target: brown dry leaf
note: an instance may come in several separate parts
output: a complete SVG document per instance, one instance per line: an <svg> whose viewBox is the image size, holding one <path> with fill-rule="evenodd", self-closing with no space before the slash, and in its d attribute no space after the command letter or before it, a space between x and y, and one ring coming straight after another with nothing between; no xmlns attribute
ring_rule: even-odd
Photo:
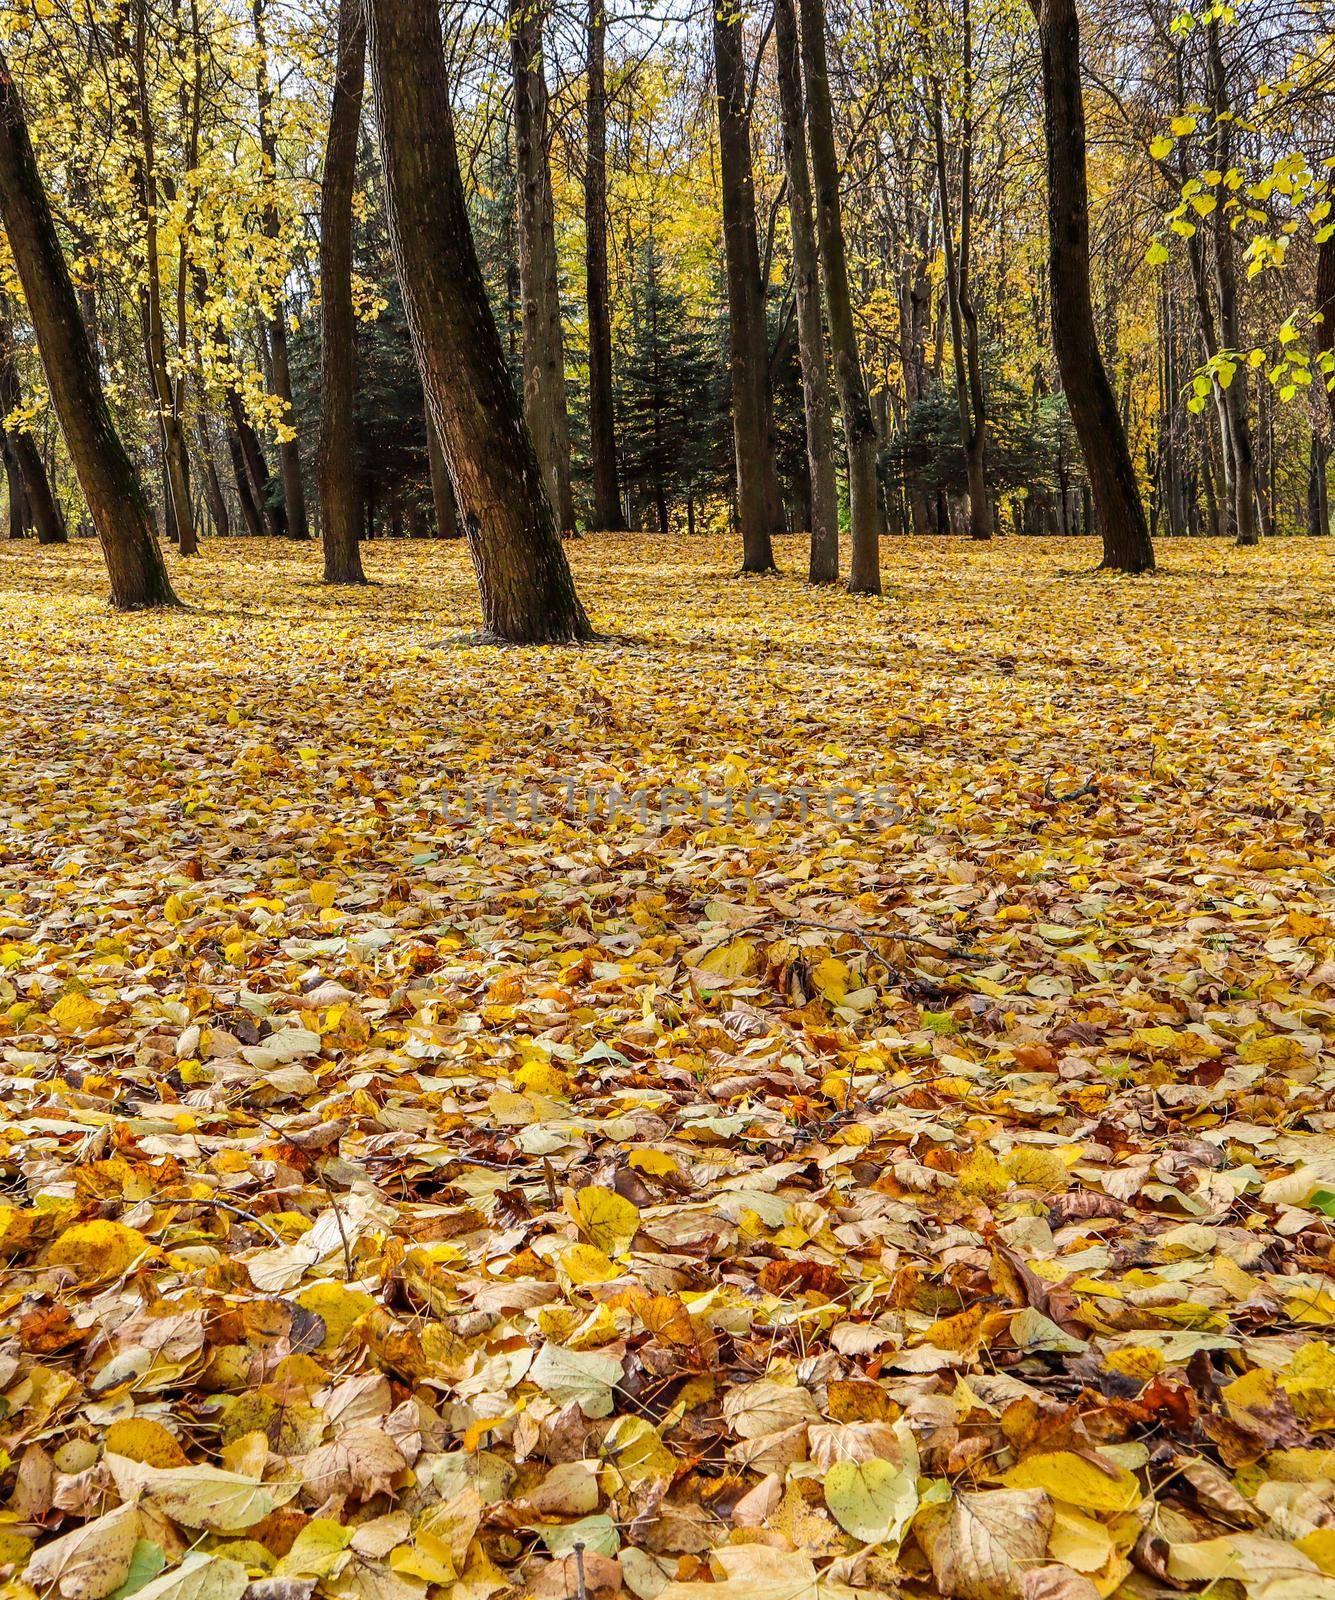
<svg viewBox="0 0 1335 1600"><path fill-rule="evenodd" d="M64 1600L101 1600L122 1584L128 1575L142 1521L136 1507L127 1503L85 1523L33 1553L24 1571L25 1581L34 1589L54 1588Z"/></svg>
<svg viewBox="0 0 1335 1600"><path fill-rule="evenodd" d="M975 1493L956 1492L948 1506L927 1510L915 1523L914 1531L929 1560L938 1587L949 1600L1024 1600L1024 1575L1042 1562L1053 1520L1053 1506L1047 1494L1037 1490L998 1490Z"/></svg>

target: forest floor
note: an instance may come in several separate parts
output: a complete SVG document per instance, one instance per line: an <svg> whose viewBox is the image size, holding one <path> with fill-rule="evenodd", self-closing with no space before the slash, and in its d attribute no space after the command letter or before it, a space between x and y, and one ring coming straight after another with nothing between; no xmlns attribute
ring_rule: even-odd
<svg viewBox="0 0 1335 1600"><path fill-rule="evenodd" d="M471 570L461 546L369 545L367 591L321 587L315 550L237 542L172 568L191 609L167 617L110 615L94 549L0 548L0 1580L3 1599L474 1600L520 1593L676 1600L832 1600L852 1592L1027 1600L1204 1592L1219 1600L1330 1600L1335 1594L1335 573L1326 543L1164 544L1155 578L1096 576L1092 544L889 542L882 601L808 590L797 540L779 545L784 577L736 581L731 548L648 536L582 539L571 552L600 643L532 651L481 644Z"/></svg>

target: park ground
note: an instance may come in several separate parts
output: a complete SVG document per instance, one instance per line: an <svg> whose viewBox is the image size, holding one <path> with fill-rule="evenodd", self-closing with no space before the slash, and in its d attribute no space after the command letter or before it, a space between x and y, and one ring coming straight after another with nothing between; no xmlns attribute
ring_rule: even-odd
<svg viewBox="0 0 1335 1600"><path fill-rule="evenodd" d="M808 588L798 540L779 541L780 576L738 580L731 546L629 534L569 546L596 644L528 650L485 643L462 545L374 543L363 552L372 588L326 589L315 549L237 540L171 565L187 610L158 616L109 613L95 549L0 546L0 1440L11 1519L0 1538L15 1583L91 1600L154 1580L153 1600L240 1600L243 1575L360 1600L577 1593L576 1540L588 1590L685 1600L871 1593L1064 1600L1185 1588L1263 1600L1335 1596L1335 1100L1334 571L1326 541L1164 542L1154 577L1100 575L1092 542L888 541L880 600Z"/></svg>

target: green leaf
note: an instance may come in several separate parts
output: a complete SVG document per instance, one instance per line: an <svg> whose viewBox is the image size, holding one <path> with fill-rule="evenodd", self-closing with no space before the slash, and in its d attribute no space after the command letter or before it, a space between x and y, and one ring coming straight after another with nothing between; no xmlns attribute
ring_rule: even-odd
<svg viewBox="0 0 1335 1600"><path fill-rule="evenodd" d="M897 1547L918 1509L918 1497L914 1476L881 1457L865 1461L840 1460L831 1466L824 1479L824 1496L829 1511L843 1529L865 1545L887 1543Z"/></svg>

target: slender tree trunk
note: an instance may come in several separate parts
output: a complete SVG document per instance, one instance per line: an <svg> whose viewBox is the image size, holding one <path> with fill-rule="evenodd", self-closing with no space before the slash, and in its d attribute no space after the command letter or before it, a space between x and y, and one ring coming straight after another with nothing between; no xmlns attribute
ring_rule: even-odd
<svg viewBox="0 0 1335 1600"><path fill-rule="evenodd" d="M0 54L0 213L45 368L48 389L106 561L113 606L124 609L177 605L153 528L151 514L141 483L111 421L97 366L36 164L17 93L6 60Z"/></svg>
<svg viewBox="0 0 1335 1600"><path fill-rule="evenodd" d="M876 435L852 315L825 41L825 13L823 0L799 0L801 46L807 101L807 121L815 192L819 249L835 377L848 454L851 549L849 591L856 593L881 593L877 506Z"/></svg>
<svg viewBox="0 0 1335 1600"><path fill-rule="evenodd" d="M733 418L738 521L743 545L742 571L758 573L776 570L773 555L774 509L778 504L775 442L769 372L768 342L757 233L745 65L740 19L731 0L716 0L713 29L720 150L724 239L727 275Z"/></svg>
<svg viewBox="0 0 1335 1600"><path fill-rule="evenodd" d="M829 376L824 343L818 253L805 129L798 32L794 0L775 0L775 12L781 123L790 220L809 475L810 535L809 580L814 584L836 583L839 575L838 501Z"/></svg>
<svg viewBox="0 0 1335 1600"><path fill-rule="evenodd" d="M523 331L524 410L559 527L570 533L575 527L570 471L570 445L555 238L554 209L548 150L548 101L542 40L544 0L508 0L513 84L518 234Z"/></svg>
<svg viewBox="0 0 1335 1600"><path fill-rule="evenodd" d="M22 494L39 544L60 544L66 542L67 532L63 516L53 493L44 461L35 439L25 427L15 427L7 431L7 441L21 485ZM0 422L22 406L22 398L8 297L0 293Z"/></svg>
<svg viewBox="0 0 1335 1600"><path fill-rule="evenodd" d="M1053 342L1073 423L1082 450L1103 542L1104 567L1133 573L1153 569L1154 554L1136 476L1116 402L1099 350L1091 299L1085 135L1078 16L1073 0L1030 0L1036 7L1041 42L1048 180L1049 264Z"/></svg>
<svg viewBox="0 0 1335 1600"><path fill-rule="evenodd" d="M256 513L263 520L264 530L272 537L285 537L287 529L286 510L282 494L276 491L259 437L245 412L244 403L238 391L229 387L225 395L229 421Z"/></svg>
<svg viewBox="0 0 1335 1600"><path fill-rule="evenodd" d="M367 0L368 39L392 246L424 391L443 446L478 576L485 625L492 634L518 643L584 639L591 635L554 522L533 444L512 386L473 243L456 152L439 13L434 0Z"/></svg>
<svg viewBox="0 0 1335 1600"><path fill-rule="evenodd" d="M605 53L605 0L589 0L587 35L587 136L585 178L586 286L589 356L589 387L588 420L593 504L591 527L608 531L623 531L615 434L607 234L606 114Z"/></svg>
<svg viewBox="0 0 1335 1600"><path fill-rule="evenodd" d="M1329 532L1327 486L1327 447L1319 432L1314 429L1311 436L1310 447L1307 504L1307 531L1310 536L1326 536Z"/></svg>
<svg viewBox="0 0 1335 1600"><path fill-rule="evenodd" d="M1257 482L1249 417L1247 367L1240 357L1239 320L1234 235L1221 198L1211 218L1214 224L1214 260L1219 313L1219 331L1223 347L1237 363L1229 387L1220 391L1232 457L1232 502L1237 544L1244 546L1256 545L1260 537L1257 515ZM1212 140L1215 161L1221 171L1228 172L1231 162L1233 117L1219 37L1219 22L1215 16L1206 25L1207 78L1214 121Z"/></svg>
<svg viewBox="0 0 1335 1600"><path fill-rule="evenodd" d="M1318 367L1333 421L1335 421L1335 390L1330 386L1335 376L1335 233L1323 241L1318 249L1313 298L1313 311L1317 320L1316 343L1318 355Z"/></svg>
<svg viewBox="0 0 1335 1600"><path fill-rule="evenodd" d="M197 443L202 470L204 493L215 534L220 537L230 537L231 525L227 504L218 472L212 445L204 424L201 420L197 427Z"/></svg>
<svg viewBox="0 0 1335 1600"><path fill-rule="evenodd" d="M448 468L437 430L428 406L425 417L429 466L438 536L448 539L458 539L461 535L456 502Z"/></svg>
<svg viewBox="0 0 1335 1600"><path fill-rule="evenodd" d="M30 526L30 522L27 498L21 472L13 446L13 437L0 429L0 454L3 458L8 502L8 537L11 541L25 539Z"/></svg>
<svg viewBox="0 0 1335 1600"><path fill-rule="evenodd" d="M304 541L310 537L301 468L297 417L293 401L289 362L286 306L281 291L274 294L272 315L266 320L274 393L284 406L283 422L292 436L278 441L285 513L285 531L288 537ZM265 23L265 0L252 0L252 17L257 49L256 80L259 143L268 182L277 182L278 140L271 113L273 96L270 84ZM281 229L277 207L270 203L265 209L263 223L266 236L277 242Z"/></svg>
<svg viewBox="0 0 1335 1600"><path fill-rule="evenodd" d="M993 536L993 522L985 473L986 427L977 320L969 290L971 258L972 207L972 35L969 2L964 0L963 20L964 102L961 161L961 203L958 253L950 207L941 86L934 76L932 81L931 108L954 369L961 444L966 461L970 514L970 533L973 540L986 541Z"/></svg>
<svg viewBox="0 0 1335 1600"><path fill-rule="evenodd" d="M339 0L336 70L321 191L320 254L322 322L321 367L322 393L318 457L325 583L365 584L359 548L360 508L355 465L354 372L356 329L352 294L353 200L365 70L365 26L361 0Z"/></svg>
<svg viewBox="0 0 1335 1600"><path fill-rule="evenodd" d="M130 171L144 253L143 270L138 292L141 334L162 449L164 476L164 505L172 533L183 556L197 553L197 539L189 485L189 465L179 393L169 373L166 334L162 308L162 271L159 234L160 198L156 164L156 144L147 73L147 0L136 0L128 17L133 23L133 38L125 39L123 17L116 24L117 53L123 65L123 127L130 156Z"/></svg>

